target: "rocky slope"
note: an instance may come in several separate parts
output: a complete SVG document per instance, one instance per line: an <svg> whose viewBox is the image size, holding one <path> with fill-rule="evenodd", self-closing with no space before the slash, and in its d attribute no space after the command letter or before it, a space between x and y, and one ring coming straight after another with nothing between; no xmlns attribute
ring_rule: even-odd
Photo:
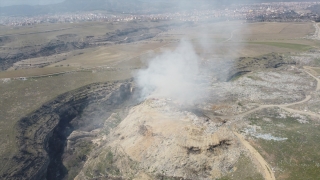
<svg viewBox="0 0 320 180"><path fill-rule="evenodd" d="M103 83L97 83L83 87L79 89L64 94L59 96L55 99L45 104L37 110L26 117L20 120L16 127L18 132L17 141L19 147L19 151L13 158L11 163L16 164L8 168L5 174L1 174L1 179L62 179L66 173L65 168L62 163L62 157L66 142L67 137L75 130L80 130L88 132L99 127L104 120L104 117L107 117L131 97L132 89L131 79L126 81L122 81Z"/></svg>
<svg viewBox="0 0 320 180"><path fill-rule="evenodd" d="M88 42L82 42L72 41L68 42L57 40L59 39L55 39L48 42L48 43L37 46L31 46L12 48L1 48L0 51L0 72L9 68L16 62L26 59L45 56L49 56L55 54L57 54L74 50L81 49L89 47L89 46ZM44 65L50 65L50 62L48 62L48 63ZM9 37L5 37L3 38L7 38Z"/></svg>
<svg viewBox="0 0 320 180"><path fill-rule="evenodd" d="M93 141L97 149L91 153L82 170L76 179L173 179L210 179L220 177L232 170L240 155L242 149L238 141L234 135L220 119L213 119L203 116L199 116L189 111L183 110L178 104L167 99L150 99L131 109L129 115L108 135L100 135ZM111 116L108 121L114 117Z"/></svg>

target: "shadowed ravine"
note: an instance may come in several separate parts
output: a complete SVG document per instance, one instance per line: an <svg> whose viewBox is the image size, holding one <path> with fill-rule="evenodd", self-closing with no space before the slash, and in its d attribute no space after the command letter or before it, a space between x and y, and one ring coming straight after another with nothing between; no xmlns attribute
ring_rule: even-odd
<svg viewBox="0 0 320 180"><path fill-rule="evenodd" d="M62 157L66 144L66 139L73 130L79 130L89 132L99 127L107 117L118 109L120 105L123 106L126 101L131 98L132 86L130 79L125 81L119 81L103 83L95 83L61 95L55 99L45 104L37 110L20 120L16 126L18 131L17 140L19 149L18 153L14 155L13 160L16 165L11 168L8 172L1 177L4 179L45 179L63 179L67 172L62 162Z"/></svg>

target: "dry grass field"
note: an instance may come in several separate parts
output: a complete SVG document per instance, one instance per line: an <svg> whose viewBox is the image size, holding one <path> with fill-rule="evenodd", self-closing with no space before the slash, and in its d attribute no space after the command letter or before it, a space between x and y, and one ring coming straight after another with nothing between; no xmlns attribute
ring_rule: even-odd
<svg viewBox="0 0 320 180"><path fill-rule="evenodd" d="M93 48L85 50L83 54L75 56L68 58L64 61L59 62L51 65L48 67L62 66L85 67L93 67L107 65L114 66L118 63L122 61L127 61L136 57L140 57L142 55L160 48L166 45L168 43L160 42L140 42L142 43L137 43L123 44L111 46Z"/></svg>
<svg viewBox="0 0 320 180"><path fill-rule="evenodd" d="M71 67L46 67L44 68L39 68L27 69L23 69L11 71L4 71L0 72L0 78L10 78L27 77L40 76L53 74L57 73L68 72L77 70L77 68Z"/></svg>
<svg viewBox="0 0 320 180"><path fill-rule="evenodd" d="M248 35L248 38L254 40L260 41L267 40L265 41L276 40L280 40L297 39L301 38L309 34L313 34L315 30L312 23L309 22L305 23L294 23L288 22L290 23L256 23L248 24L248 30L243 32L238 32L238 34L244 34Z"/></svg>
<svg viewBox="0 0 320 180"><path fill-rule="evenodd" d="M228 22L226 23L211 23L208 25L203 25L197 24L193 27L172 29L167 32L162 33L154 38L140 42L121 45L116 45L109 47L103 47L88 49L82 54L78 56L69 57L64 61L50 65L50 67L59 66L92 67L106 65L115 65L122 61L126 61L121 65L130 64L134 66L140 66L139 58L145 60L146 54L159 52L163 49L173 49L178 45L177 41L184 38L192 41L198 54L209 53L213 57L221 56L240 57L253 57L274 52L278 53L299 52L309 50L320 45L313 40L304 38L309 35L313 34L315 30L312 23L255 23L247 24L239 22ZM135 61L130 63L130 60Z"/></svg>
<svg viewBox="0 0 320 180"><path fill-rule="evenodd" d="M115 30L122 25L120 24L114 24L110 25L109 23L89 22L83 23L72 23L74 24L69 23L45 24L41 24L33 26L25 27L19 27L13 28L5 27L0 29L0 36L7 36L14 37L15 41L6 45L6 47L21 47L28 46L37 45L49 42L52 39L56 39L56 37L60 35L71 34L76 34L79 39L83 38L87 36L101 36L107 33Z"/></svg>
<svg viewBox="0 0 320 180"><path fill-rule="evenodd" d="M99 37L104 35L107 33L113 32L119 29L131 28L148 27L155 25L164 25L169 22L161 22L154 24L147 22L138 22L140 23L132 22L125 23L111 22L81 22L79 23L59 23L51 24L53 23L44 24L40 24L32 26L20 27L13 27L15 28L5 26L0 28L0 37L8 36L15 38L12 42L7 44L3 47L14 48L28 46L38 45L46 43L53 39L58 39L59 36L68 34L77 35L74 37L80 41L84 38L88 36L92 36Z"/></svg>
<svg viewBox="0 0 320 180"><path fill-rule="evenodd" d="M126 44L118 44L110 46L103 46L94 48L90 48L63 57L53 56L43 59L44 62L51 58L50 62L54 62L56 58L59 62L49 65L49 67L65 67L67 71L70 67L77 68L90 68L100 66L123 66L140 67L151 54L155 54L159 52L163 49L174 49L177 45L179 40L184 38L192 41L196 50L200 54L206 54L206 58L211 57L229 56L230 58L241 57L255 57L273 52L280 53L291 53L305 51L320 46L315 40L305 38L314 34L315 29L312 23L254 23L232 22L220 22L204 24L196 23L192 26L188 28L177 28L161 33L154 38L138 42ZM6 45L12 47L23 46L27 44L40 44L64 34L76 34L79 39L86 36L101 36L108 32L114 31L124 24L96 22L88 22L86 23L64 24L47 24L31 27L12 29L8 32L6 28L0 30L0 35L17 34L26 34L13 37L20 39ZM4 72L0 74L1 77L17 77L11 74L21 74L21 76L40 75L39 71L48 74L61 70L57 68L52 68L48 69L44 68L44 70L38 70L34 73L26 73L22 70L17 73L10 72L7 76ZM41 58L35 58L19 63L37 63L41 62ZM46 32L53 29L58 31ZM137 26L131 24L127 27ZM41 33L32 34L36 32L43 32Z"/></svg>

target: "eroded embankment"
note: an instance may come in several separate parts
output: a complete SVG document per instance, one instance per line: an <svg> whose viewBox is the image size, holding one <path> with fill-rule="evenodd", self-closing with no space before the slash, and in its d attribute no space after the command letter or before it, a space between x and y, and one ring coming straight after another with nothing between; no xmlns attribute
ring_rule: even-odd
<svg viewBox="0 0 320 180"><path fill-rule="evenodd" d="M124 81L119 81L103 83L95 83L64 94L59 96L55 99L45 104L40 108L19 121L16 126L18 132L17 141L19 149L17 154L14 155L11 161L13 165L6 173L2 175L1 179L62 179L66 172L61 159L67 138L73 130L80 129L84 131L90 131L98 127L105 119L109 115L123 103L131 97L132 87L131 79Z"/></svg>

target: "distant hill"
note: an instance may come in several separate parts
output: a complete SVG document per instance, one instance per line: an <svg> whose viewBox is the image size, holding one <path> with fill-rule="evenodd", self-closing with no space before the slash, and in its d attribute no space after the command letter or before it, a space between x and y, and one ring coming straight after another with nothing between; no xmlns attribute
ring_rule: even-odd
<svg viewBox="0 0 320 180"><path fill-rule="evenodd" d="M14 6L0 7L0 15L29 15L33 14L34 10L35 12L35 8L34 6L26 5L16 5Z"/></svg>
<svg viewBox="0 0 320 180"><path fill-rule="evenodd" d="M155 10L163 10L163 8L172 8L169 6L165 7L167 3L163 1L161 2L156 0L151 2L143 0L67 0L61 3L50 5L35 6L23 5L3 7L0 7L0 15L15 16L29 16L41 14L46 14L63 12L73 12L86 11L101 10L113 12L136 12L134 13Z"/></svg>
<svg viewBox="0 0 320 180"><path fill-rule="evenodd" d="M198 1L190 0L67 0L61 3L51 5L33 6L24 5L14 6L0 7L0 15L11 16L29 16L42 14L59 13L72 12L87 11L100 10L118 13L157 13L174 11L179 10L185 10L199 8L203 8L214 7L219 8L220 6L229 5L233 3L246 3L244 4L250 3L273 2L279 2L304 1L302 0L240 0L196 0ZM311 0L314 1L320 1L320 0Z"/></svg>

